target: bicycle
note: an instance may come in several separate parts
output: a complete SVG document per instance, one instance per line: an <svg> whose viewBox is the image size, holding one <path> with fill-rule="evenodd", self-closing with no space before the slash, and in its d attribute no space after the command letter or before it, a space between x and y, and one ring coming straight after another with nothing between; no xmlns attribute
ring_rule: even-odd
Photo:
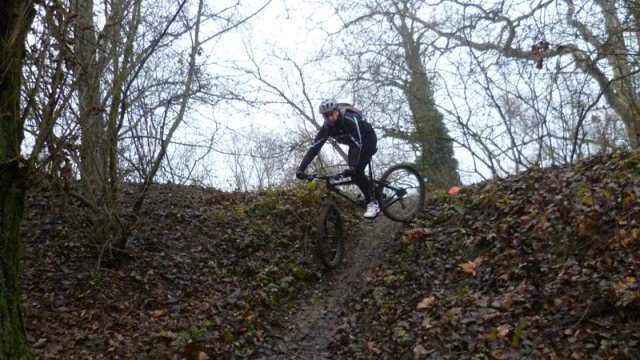
<svg viewBox="0 0 640 360"><path fill-rule="evenodd" d="M423 178L413 165L406 163L396 164L387 169L378 180L373 177L371 163L368 163L369 173L368 178L373 189L374 196L380 207L381 212L392 220L400 222L407 222L412 220L423 207L425 191ZM307 181L325 180L325 191L322 197L322 206L318 219L317 236L315 246L315 255L327 269L332 269L338 266L342 259L345 247L344 243L342 219L332 194L336 194L357 206L366 209L367 203L363 200L359 200L341 188L355 183L350 179L344 180L342 173L328 175L307 175Z"/></svg>

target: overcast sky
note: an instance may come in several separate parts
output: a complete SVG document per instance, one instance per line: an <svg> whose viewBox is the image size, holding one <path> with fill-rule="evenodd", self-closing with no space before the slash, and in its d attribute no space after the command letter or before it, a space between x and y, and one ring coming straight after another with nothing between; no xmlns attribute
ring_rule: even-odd
<svg viewBox="0 0 640 360"><path fill-rule="evenodd" d="M248 48L260 64L260 69L273 82L297 96L302 96L300 85L291 80L287 83L287 77L294 80L297 76L293 69L273 59L273 54L294 59L297 64L305 64L316 55L319 49L327 46L327 35L339 30L342 25L333 8L318 0L272 0L267 7L242 27L205 46L205 55L210 63L215 64L209 67L212 74L226 74L229 66L251 66L247 53ZM298 117L286 116L292 114L291 106L280 110L272 106L258 110L243 108L237 104L225 104L203 109L199 112L204 124L213 125L212 119L229 130L227 140L232 136L251 136L252 129L268 130L283 133L285 129L298 128L304 124L312 137L316 129L304 122ZM331 76L337 72L343 64L337 58L332 61L324 61L314 66L305 67L306 87L314 101L318 102L325 97L334 96L340 101L347 101L348 90L335 89L323 84L327 76ZM253 13L266 4L268 0L243 1L240 12L245 16ZM211 7L221 8L236 1L210 2ZM222 161L214 161L220 174L227 173ZM465 155L457 150L456 156L463 165ZM260 94L257 98L269 98L267 94ZM229 176L221 175L221 179Z"/></svg>

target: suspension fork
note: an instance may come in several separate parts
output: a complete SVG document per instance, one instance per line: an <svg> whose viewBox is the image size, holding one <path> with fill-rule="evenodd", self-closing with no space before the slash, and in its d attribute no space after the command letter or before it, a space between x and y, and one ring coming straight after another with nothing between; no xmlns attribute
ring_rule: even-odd
<svg viewBox="0 0 640 360"><path fill-rule="evenodd" d="M326 179L325 188L325 190L321 198L321 202L323 206L329 204L331 204L336 203L335 202L331 193L333 192L333 187L329 179Z"/></svg>

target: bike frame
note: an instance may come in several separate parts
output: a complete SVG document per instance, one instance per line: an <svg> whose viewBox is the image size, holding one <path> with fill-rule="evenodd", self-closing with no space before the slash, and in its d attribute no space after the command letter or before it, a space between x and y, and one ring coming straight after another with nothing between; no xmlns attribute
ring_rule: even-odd
<svg viewBox="0 0 640 360"><path fill-rule="evenodd" d="M355 185L354 181L352 179L339 181L342 177L341 173L336 174L321 176L311 176L314 178L325 180L326 186L325 185L326 190L323 195L323 199L331 197L331 193L334 193L345 199L354 205L361 208L366 209L367 205L355 199L341 189L342 186ZM406 194L406 190L393 187L388 184L373 178L373 173L371 163L370 161L368 165L369 171L368 181L375 187L382 186L393 190L398 196L389 202L383 202L382 199L377 199L377 195L375 190L373 195L379 203L380 208L386 208L392 205L401 199ZM336 181L338 182L332 182L332 180Z"/></svg>
<svg viewBox="0 0 640 360"><path fill-rule="evenodd" d="M340 188L341 186L354 185L356 184L351 180L345 180L337 182L331 182L331 180L335 178L341 174L337 174L333 176L325 179L326 184L326 191L322 198L330 197L332 192L345 199L354 205L362 208L366 208L366 204L359 203L357 199L355 199Z"/></svg>

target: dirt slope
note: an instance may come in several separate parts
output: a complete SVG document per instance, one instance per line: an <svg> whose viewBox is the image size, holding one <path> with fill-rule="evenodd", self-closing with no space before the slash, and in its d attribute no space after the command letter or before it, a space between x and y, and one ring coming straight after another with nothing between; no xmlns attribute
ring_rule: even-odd
<svg viewBox="0 0 640 360"><path fill-rule="evenodd" d="M274 344L269 344L260 353L261 357L267 359L329 359L333 358L328 350L330 345L336 338L350 314L346 311L345 302L350 298L361 294L367 281L372 277L380 264L387 260L392 251L398 244L398 239L406 225L391 221L382 215L375 220L363 222L358 232L349 243L343 265L326 274L296 305L281 314L283 327L274 334Z"/></svg>
<svg viewBox="0 0 640 360"><path fill-rule="evenodd" d="M129 243L130 260L118 268L98 267L91 235L86 229L86 210L79 204L46 191L33 192L29 197L21 271L22 303L28 334L36 355L43 359L537 359L640 359L640 158L636 152L596 157L574 165L531 170L512 177L468 186L455 196L432 194L423 213L407 228L383 218L365 223L358 213L343 212L352 236L345 262L338 270L327 274L307 251L313 236L317 198L309 188L259 194L228 194L210 189L164 185L154 187ZM136 191L134 186L125 189L124 200Z"/></svg>
<svg viewBox="0 0 640 360"><path fill-rule="evenodd" d="M94 241L86 227L86 209L72 200L45 190L34 191L29 195L24 225L24 244L21 275L23 308L28 334L36 355L44 359L86 358L91 359L131 358L146 359L209 357L214 358L246 358L282 356L286 358L307 358L316 352L321 355L342 312L341 299L350 294L358 294L362 282L387 254L392 238L396 237L398 226L383 218L364 223L360 213L351 215L347 206L342 210L350 238L344 265L330 273L325 272L310 253L318 201L316 193L304 187L290 193L274 192L260 194L226 193L206 188L159 185L153 188L128 245L130 256L124 264L116 268L100 265ZM134 186L123 188L125 201L138 189ZM315 336L320 328L327 336Z"/></svg>
<svg viewBox="0 0 640 360"><path fill-rule="evenodd" d="M490 181L465 188L456 196L441 195L431 200L417 226L404 235L402 245L381 268L362 294L348 301L347 310L352 316L342 331L344 343L334 344L331 355L335 358L410 359L640 359L640 159L636 152L596 157L574 165L532 170L505 179Z"/></svg>

